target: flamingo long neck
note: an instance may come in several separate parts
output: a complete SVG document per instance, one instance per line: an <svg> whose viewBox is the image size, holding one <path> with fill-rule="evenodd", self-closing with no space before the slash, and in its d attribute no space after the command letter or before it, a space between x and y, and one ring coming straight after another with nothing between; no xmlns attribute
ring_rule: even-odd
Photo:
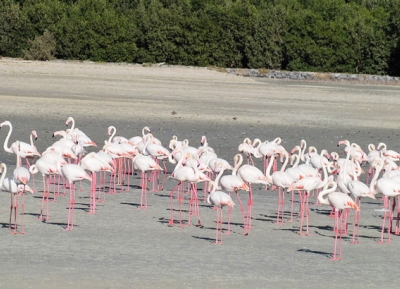
<svg viewBox="0 0 400 289"><path fill-rule="evenodd" d="M220 178L221 178L224 172L224 170L225 169L221 168L217 176L214 181L216 187L220 186L219 185Z"/></svg>
<svg viewBox="0 0 400 289"><path fill-rule="evenodd" d="M4 143L3 147L5 151L9 153L13 153L12 148L11 150L11 145L9 148L8 145L9 139L11 135L13 128L10 122L7 121L6 123L3 123L9 126L9 131L4 142Z"/></svg>
<svg viewBox="0 0 400 289"><path fill-rule="evenodd" d="M197 166L197 162L193 157L193 155L190 160L191 167L193 168L194 172L193 182L194 181L195 181L199 180L200 172L200 171Z"/></svg>
<svg viewBox="0 0 400 289"><path fill-rule="evenodd" d="M116 128L114 126L110 126L108 130L109 130L109 132L108 132L110 136L108 140L109 144L111 142L114 137L116 133ZM112 133L110 135L110 132L112 129Z"/></svg>
<svg viewBox="0 0 400 289"><path fill-rule="evenodd" d="M345 161L343 171L341 168L338 179L340 180L340 179L344 178L345 175L346 177L347 172L347 168L349 163L350 157L350 150L348 150L347 153Z"/></svg>
<svg viewBox="0 0 400 289"><path fill-rule="evenodd" d="M145 131L150 132L150 130L147 126L143 128L142 131L142 137L144 138L146 135Z"/></svg>
<svg viewBox="0 0 400 289"><path fill-rule="evenodd" d="M69 119L72 123L70 130L72 132L74 130L75 126L75 121L73 117L69 117Z"/></svg>
<svg viewBox="0 0 400 289"><path fill-rule="evenodd" d="M352 163L352 172L353 180L358 180L358 179L361 174L361 167L359 162L353 160ZM356 169L357 167L357 171Z"/></svg>
<svg viewBox="0 0 400 289"><path fill-rule="evenodd" d="M295 160L295 161L292 165L292 167L297 168L300 161L300 159L299 155L292 155L292 159L293 157Z"/></svg>
<svg viewBox="0 0 400 289"><path fill-rule="evenodd" d="M19 141L15 142L17 143L17 147L16 156L17 160L16 158L16 168L20 167L21 166L20 153L20 143Z"/></svg>
<svg viewBox="0 0 400 289"><path fill-rule="evenodd" d="M289 156L288 153L284 153L285 160L283 165L282 166L280 171L284 172L286 170L286 166L287 166L289 160Z"/></svg>
<svg viewBox="0 0 400 289"><path fill-rule="evenodd" d="M237 172L240 166L242 165L243 161L243 156L241 154L237 154L234 159L234 169L232 171L232 175L236 176L237 174Z"/></svg>
<svg viewBox="0 0 400 289"><path fill-rule="evenodd" d="M185 156L184 155L181 155L181 157L179 161L175 167L174 170L175 171L182 167L183 161L185 160ZM179 150L181 153L182 154L182 150ZM171 153L170 155L172 155Z"/></svg>
<svg viewBox="0 0 400 289"><path fill-rule="evenodd" d="M377 192L375 187L376 183L376 182L383 167L383 162L380 158L378 162L378 163L375 168L375 173L373 178L370 183L370 191L374 193L375 195Z"/></svg>
<svg viewBox="0 0 400 289"><path fill-rule="evenodd" d="M35 147L34 146L33 137L34 135L34 131L32 131L30 135L30 142L31 146Z"/></svg>
<svg viewBox="0 0 400 289"><path fill-rule="evenodd" d="M385 143L379 143L377 149L382 151L386 151L387 149L387 147ZM383 147L382 148L382 149L379 148Z"/></svg>
<svg viewBox="0 0 400 289"><path fill-rule="evenodd" d="M273 164L275 160L275 154L272 154L270 158L270 161L266 170L266 176L270 178L271 178L271 169Z"/></svg>
<svg viewBox="0 0 400 289"><path fill-rule="evenodd" d="M301 140L301 142L299 154L300 159L304 162L305 161L305 157L304 154L306 150L307 146L307 144L305 140Z"/></svg>
<svg viewBox="0 0 400 289"><path fill-rule="evenodd" d="M376 148L374 144L369 144L368 146L368 150L371 152L375 150Z"/></svg>
<svg viewBox="0 0 400 289"><path fill-rule="evenodd" d="M337 183L335 182L329 182L331 183L327 184L328 186L332 185L332 187L330 188L325 189L321 191L318 195L318 200L321 204L330 205L328 198L324 198L324 196L329 194L330 193L335 191L337 187Z"/></svg>
<svg viewBox="0 0 400 289"><path fill-rule="evenodd" d="M325 186L326 185L328 181L327 166L325 163L323 157L324 159L324 151L322 151L320 156L322 167L324 178L322 181L321 186Z"/></svg>
<svg viewBox="0 0 400 289"><path fill-rule="evenodd" d="M66 132L64 131L60 131L57 133L63 137L63 139L62 148L59 153L56 164L58 172L62 173L61 172L61 160L63 152L66 146L67 139L66 138Z"/></svg>
<svg viewBox="0 0 400 289"><path fill-rule="evenodd" d="M262 141L260 139L256 138L253 140L252 146L253 146L257 151L262 143ZM250 143L251 145L251 142Z"/></svg>
<svg viewBox="0 0 400 289"><path fill-rule="evenodd" d="M2 168L2 172L0 180L0 187L2 187L3 183L4 180L7 172L7 168L5 164L3 163L0 164L0 165Z"/></svg>

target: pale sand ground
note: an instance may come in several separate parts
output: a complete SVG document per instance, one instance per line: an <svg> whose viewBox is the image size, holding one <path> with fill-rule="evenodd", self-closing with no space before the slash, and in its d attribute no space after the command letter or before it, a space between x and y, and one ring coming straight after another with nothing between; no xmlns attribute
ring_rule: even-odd
<svg viewBox="0 0 400 289"><path fill-rule="evenodd" d="M256 186L253 226L249 236L244 237L238 205L233 212L233 234L224 237L224 244L217 246L212 243L215 236L215 211L202 203L201 212L203 227L171 228L167 226L169 201L166 195L176 182L168 180L165 191L149 195L150 208L145 211L136 208L139 201L138 176L134 176L133 185L130 191L107 196L106 204L99 206L95 215L86 214L88 199L88 184L84 182L76 207L76 228L70 232L62 231L67 215L67 197L61 197L50 206L51 219L46 223L37 220L40 206L40 192L26 198L25 216L27 235L11 235L7 227L9 215L9 194L3 193L0 198L3 208L0 212L0 243L3 249L0 255L3 265L0 275L0 288L274 288L377 288L398 288L397 261L399 238L394 236L390 245L377 245L382 222L379 201L365 200L362 206L361 245L350 245L348 235L343 244L344 260L332 263L328 258L333 250L332 219L327 217L328 207L311 207L310 226L312 237L297 236L298 221L280 226L274 224L277 194ZM142 126L149 125L166 146L173 133L181 139L188 138L196 147L205 133L210 143L221 157L231 160L244 137L271 140L278 136L283 137L283 144L289 151L304 137L310 145L342 153L344 148L336 148L337 141L343 139L358 143L366 150L369 143L387 142L389 148L399 150L398 113L400 91L398 87L349 85L279 81L239 77L202 68L180 67L142 67L138 65L99 64L74 62L29 62L3 58L0 62L0 107L1 121L10 120L15 128L10 140L29 141L29 131L36 129L39 136L36 144L40 152L53 142L52 131L64 129L67 116L74 116L77 125L101 146L107 135L107 126L117 126L117 134L129 137L140 134ZM9 165L9 176L16 159L2 150L0 160ZM0 143L4 141L8 131L6 127L0 130Z"/></svg>

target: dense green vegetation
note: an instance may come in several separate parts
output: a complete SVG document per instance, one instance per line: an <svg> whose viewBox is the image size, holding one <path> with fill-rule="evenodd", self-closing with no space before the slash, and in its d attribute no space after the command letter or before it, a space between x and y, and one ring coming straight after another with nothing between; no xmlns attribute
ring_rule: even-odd
<svg viewBox="0 0 400 289"><path fill-rule="evenodd" d="M1 0L0 5L0 55L44 60L53 58L117 62L153 63L164 62L171 64L244 68L258 68L307 71L400 75L400 0L205 0Z"/></svg>

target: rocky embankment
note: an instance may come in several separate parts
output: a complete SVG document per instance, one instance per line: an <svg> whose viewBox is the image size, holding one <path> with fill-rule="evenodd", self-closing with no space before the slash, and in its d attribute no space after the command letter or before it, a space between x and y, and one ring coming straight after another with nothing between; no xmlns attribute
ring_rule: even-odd
<svg viewBox="0 0 400 289"><path fill-rule="evenodd" d="M288 71L273 70L259 69L235 69L229 68L225 70L231 74L244 76L245 77L263 77L273 79L282 79L299 81L303 80L312 81L326 81L341 82L358 83L356 84L364 83L368 84L395 85L400 85L400 77L396 77L376 75L355 74L333 73L300 72Z"/></svg>

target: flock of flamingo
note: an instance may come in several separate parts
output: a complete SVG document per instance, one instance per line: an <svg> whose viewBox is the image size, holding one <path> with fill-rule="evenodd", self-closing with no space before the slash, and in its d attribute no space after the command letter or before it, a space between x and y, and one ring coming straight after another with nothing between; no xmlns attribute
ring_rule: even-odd
<svg viewBox="0 0 400 289"><path fill-rule="evenodd" d="M69 188L68 214L65 230L72 230L74 226L74 212L76 197L76 183L83 180L91 181L89 213L95 214L97 202L105 202L105 194L113 194L130 188L130 179L136 171L140 171L140 209L148 209L147 194L151 182L153 191L163 191L165 181L172 179L179 182L169 194L170 217L169 225L190 226L192 217L197 218L196 226L201 226L198 184L203 182L204 201L213 206L217 213L215 244L221 244L223 232L230 234L230 215L235 204L231 196L234 195L239 205L245 236L252 229L253 184L262 184L270 191L278 190L278 203L276 224L285 223L285 196L291 193L290 218L286 222L293 222L294 218L300 218L299 235L309 235L309 196L316 195L315 205L327 205L332 207L331 216L334 220L333 229L335 233L334 250L331 260L342 259L342 235L349 234L348 223L350 209L354 210L352 243L359 243L359 234L361 198L365 197L375 199L377 195L382 194L384 213L380 243L391 242L396 199L400 194L400 170L396 163L400 158L400 154L387 148L383 142L376 146L370 143L367 155L358 144L343 140L337 146L344 146L345 158L340 158L338 153L325 150L318 151L303 140L289 152L282 146L280 137L270 141L244 139L240 145L231 165L229 161L219 157L203 135L200 147L189 146L189 140L180 141L174 135L166 149L147 126L143 128L142 135L129 138L116 135L116 128L111 125L108 129L109 139L104 141L104 146L97 152L86 153L85 148L97 145L83 132L75 127L75 120L70 116L66 121L66 125L72 124L70 128L54 132L54 136L62 137L40 154L36 149L33 138L37 138L36 131L31 131L31 143L16 141L8 145L13 128L9 121L1 122L0 127L8 126L9 130L4 143L4 151L16 155L16 166L11 177L6 178L7 168L5 163L0 164L0 188L10 193L11 198L9 227L13 234L25 232L24 217L24 194L36 191L33 175L41 173L43 185L39 219L46 221L50 219L49 200L65 194ZM228 207L227 230L222 229L222 208ZM364 172L361 166L364 162L369 165L366 182L360 181L360 175ZM397 212L394 234L400 234L400 207ZM264 165L261 170L255 166L252 158L264 158ZM246 207L241 200L239 191L244 191L248 197ZM175 219L174 202L179 205L179 221ZM166 165L167 161L176 166L170 174ZM300 205L296 213L293 206L298 195ZM22 159L26 160L26 165L22 165ZM384 238L385 228L388 238ZM248 163L243 164L245 157ZM18 214L19 207L23 211ZM19 214L22 219L18 221Z"/></svg>

